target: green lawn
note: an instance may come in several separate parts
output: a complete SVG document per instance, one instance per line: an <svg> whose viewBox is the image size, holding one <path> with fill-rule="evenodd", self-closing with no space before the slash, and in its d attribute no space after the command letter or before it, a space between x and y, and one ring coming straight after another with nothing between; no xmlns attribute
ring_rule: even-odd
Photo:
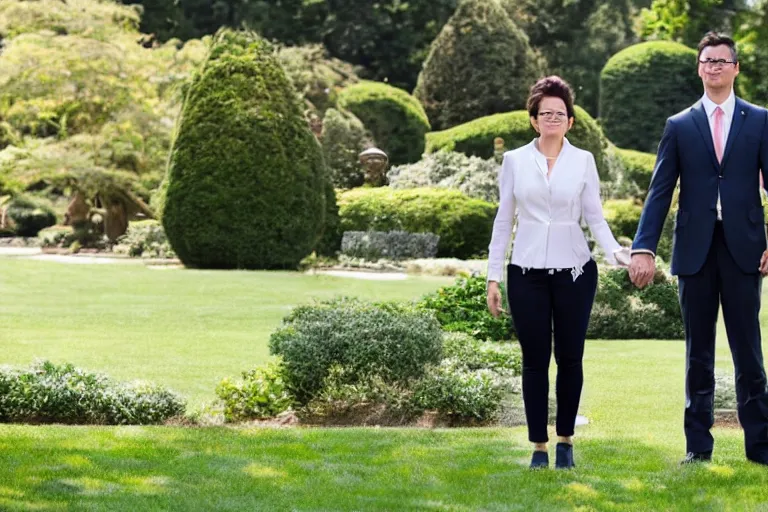
<svg viewBox="0 0 768 512"><path fill-rule="evenodd" d="M680 341L589 341L585 361L586 381L582 411L592 422L576 431L576 471L528 472L529 447L524 429L263 429L248 427L225 428L0 426L0 510L190 511L195 510L439 510L443 511L562 510L768 510L768 469L744 461L741 432L718 427L714 465L681 469L676 464L684 454L682 427L684 348ZM267 335L290 306L306 297L345 293L379 298L414 297L439 284L431 280L377 283L283 274L203 272L72 266L2 260L0 311L3 361L24 364L34 355L65 359L122 377L152 378L207 400L218 377L265 359ZM721 334L718 345L718 367L731 367L727 345ZM66 299L76 289L85 297Z"/></svg>

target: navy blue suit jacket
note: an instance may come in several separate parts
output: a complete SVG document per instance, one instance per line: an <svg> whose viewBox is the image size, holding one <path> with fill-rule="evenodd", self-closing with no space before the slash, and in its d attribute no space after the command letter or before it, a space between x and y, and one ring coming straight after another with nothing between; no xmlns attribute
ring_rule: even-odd
<svg viewBox="0 0 768 512"><path fill-rule="evenodd" d="M727 246L737 265L746 273L757 273L761 256L766 247L766 233L759 187L759 172L763 172L764 184L768 184L768 112L737 97L731 125L721 165L717 161L711 133L704 106L700 102L668 119L658 149L656 162L649 190L632 248L656 251L677 181L680 180L679 208L675 221L671 270L673 275L691 275L697 273L707 258L717 217L716 208L719 183L721 199L723 227Z"/></svg>

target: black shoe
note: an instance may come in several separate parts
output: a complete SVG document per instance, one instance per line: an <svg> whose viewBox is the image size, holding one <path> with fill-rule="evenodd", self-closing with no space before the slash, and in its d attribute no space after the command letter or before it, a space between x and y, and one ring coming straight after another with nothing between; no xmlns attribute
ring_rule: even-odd
<svg viewBox="0 0 768 512"><path fill-rule="evenodd" d="M712 450L705 452L688 452L685 459L681 461L680 465L711 462L712 454Z"/></svg>
<svg viewBox="0 0 768 512"><path fill-rule="evenodd" d="M575 467L573 456L573 446L568 443L561 443L556 444L556 460L555 467L561 469L569 469Z"/></svg>
<svg viewBox="0 0 768 512"><path fill-rule="evenodd" d="M532 469L544 468L548 467L549 462L548 453L543 451L534 451L532 457L530 465L531 470Z"/></svg>

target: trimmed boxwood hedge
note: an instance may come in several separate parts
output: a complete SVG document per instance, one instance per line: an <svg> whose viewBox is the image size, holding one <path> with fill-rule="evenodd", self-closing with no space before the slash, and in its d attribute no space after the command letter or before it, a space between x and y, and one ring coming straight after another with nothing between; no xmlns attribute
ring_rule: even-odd
<svg viewBox="0 0 768 512"><path fill-rule="evenodd" d="M440 236L437 257L453 257L465 259L486 253L491 237L492 227L496 212L496 205L482 200L471 198L456 190L423 188L396 190L386 187L354 189L340 193L338 197L341 231L405 231L413 233L433 233Z"/></svg>
<svg viewBox="0 0 768 512"><path fill-rule="evenodd" d="M431 153L442 149L464 153L470 156L478 156L482 158L491 158L494 154L494 138L502 137L506 149L514 149L529 143L537 135L531 126L529 113L525 109L511 112L483 117L447 130L428 133L426 137L426 152ZM597 122L582 107L576 106L574 126L567 134L569 142L594 154L601 179L607 179L608 175L605 159L605 151L607 147L607 140Z"/></svg>
<svg viewBox="0 0 768 512"><path fill-rule="evenodd" d="M690 106L698 100L703 93L701 81L696 72L697 51L679 43L664 41L651 41L630 46L611 57L602 70L599 115L603 129L608 138L619 147L655 153L667 118Z"/></svg>
<svg viewBox="0 0 768 512"><path fill-rule="evenodd" d="M430 129L430 124L422 106L416 99L405 91L386 84L368 81L363 81L340 91L338 103L341 108L348 110L358 117L371 133L378 147L387 153L391 164L396 165L418 161L424 150L424 136Z"/></svg>
<svg viewBox="0 0 768 512"><path fill-rule="evenodd" d="M251 33L222 30L216 35L208 58L192 81L185 100L170 158L162 225L174 250L185 265L206 268L243 268L248 269L293 268L315 248L324 222L326 188L322 150L302 114L295 92L278 62L270 44Z"/></svg>

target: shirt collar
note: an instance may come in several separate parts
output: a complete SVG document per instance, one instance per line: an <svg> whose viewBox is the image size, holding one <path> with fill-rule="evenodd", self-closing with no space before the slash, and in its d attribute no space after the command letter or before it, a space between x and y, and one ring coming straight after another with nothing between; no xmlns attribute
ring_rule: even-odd
<svg viewBox="0 0 768 512"><path fill-rule="evenodd" d="M725 119L730 119L732 116L735 109L735 95L732 89L728 97L720 106L724 113ZM701 100L708 117L711 117L715 109L718 105L711 100L705 92Z"/></svg>

